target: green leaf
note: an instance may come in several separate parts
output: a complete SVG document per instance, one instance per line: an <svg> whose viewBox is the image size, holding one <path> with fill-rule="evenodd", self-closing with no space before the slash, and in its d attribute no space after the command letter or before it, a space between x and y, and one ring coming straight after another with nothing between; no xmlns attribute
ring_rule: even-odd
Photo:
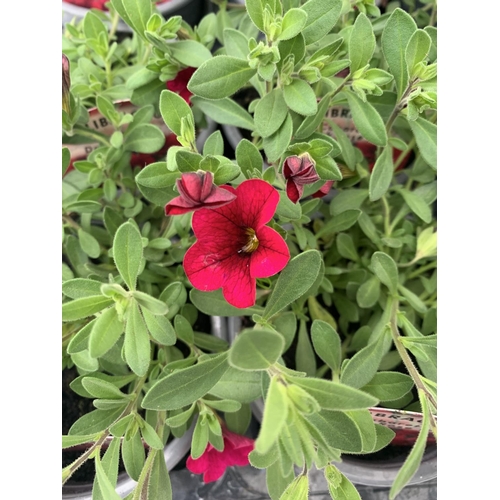
<svg viewBox="0 0 500 500"><path fill-rule="evenodd" d="M266 469L266 485L272 500L280 500L281 496L288 486L294 479L294 471L291 467L287 474L284 475L281 460L276 460Z"/></svg>
<svg viewBox="0 0 500 500"><path fill-rule="evenodd" d="M207 99L197 96L192 96L191 103L209 117L218 123L229 125L249 130L254 130L254 124L252 116L241 106L232 99L228 97L221 99L213 100Z"/></svg>
<svg viewBox="0 0 500 500"><path fill-rule="evenodd" d="M228 360L230 365L237 369L250 371L261 370L266 370L278 360L283 350L284 344L284 340L282 336L271 331L254 329L244 329L236 338L229 352Z"/></svg>
<svg viewBox="0 0 500 500"><path fill-rule="evenodd" d="M369 195L371 201L378 201L386 193L392 181L394 169L393 161L392 146L386 146L376 161L372 172L370 176L369 187Z"/></svg>
<svg viewBox="0 0 500 500"><path fill-rule="evenodd" d="M206 61L212 58L210 50L201 43L194 40L179 40L169 44L169 48L171 51L173 57L182 64L186 66L197 68Z"/></svg>
<svg viewBox="0 0 500 500"><path fill-rule="evenodd" d="M191 449L191 457L195 459L199 458L204 452L207 446L209 438L209 427L206 418L200 417L197 421L195 427L192 438Z"/></svg>
<svg viewBox="0 0 500 500"><path fill-rule="evenodd" d="M361 210L355 209L350 210L346 210L336 216L330 218L322 228L316 233L317 239L326 235L332 235L350 228L355 224L362 213Z"/></svg>
<svg viewBox="0 0 500 500"><path fill-rule="evenodd" d="M126 131L123 146L126 151L131 151L141 153L154 153L163 147L165 140L165 135L158 127L152 124L140 124L132 129Z"/></svg>
<svg viewBox="0 0 500 500"><path fill-rule="evenodd" d="M408 120L408 123L414 136L421 155L424 160L432 169L437 170L437 126L422 117L420 117L415 120Z"/></svg>
<svg viewBox="0 0 500 500"><path fill-rule="evenodd" d="M275 162L281 157L288 147L292 138L293 126L293 122L290 114L287 114L285 121L275 133L263 139L263 144L264 150L269 162Z"/></svg>
<svg viewBox="0 0 500 500"><path fill-rule="evenodd" d="M62 448L64 449L72 447L81 444L95 442L99 438L99 434L91 434L87 435L80 435L74 436L62 435Z"/></svg>
<svg viewBox="0 0 500 500"><path fill-rule="evenodd" d="M384 122L376 109L368 102L364 102L354 93L347 90L343 91L347 98L354 123L357 129L366 140L378 146L385 146L387 143L387 135Z"/></svg>
<svg viewBox="0 0 500 500"><path fill-rule="evenodd" d="M128 18L132 24L132 26L135 30L140 35L144 38L144 32L147 28L147 23L152 13L152 7L151 3L147 2L142 2L138 0L121 0L121 2Z"/></svg>
<svg viewBox="0 0 500 500"><path fill-rule="evenodd" d="M406 48L405 57L410 77L412 76L416 65L425 60L430 50L432 44L432 40L428 33L418 28L412 35Z"/></svg>
<svg viewBox="0 0 500 500"><path fill-rule="evenodd" d="M171 91L166 89L161 92L159 105L161 114L163 119L166 124L177 136L181 136L181 127L182 119L189 116L193 119L192 111L190 107L182 97Z"/></svg>
<svg viewBox="0 0 500 500"><path fill-rule="evenodd" d="M242 404L238 410L234 412L229 412L224 414L224 419L230 431L237 433L237 434L244 435L248 428L251 421L252 415L251 408L249 404Z"/></svg>
<svg viewBox="0 0 500 500"><path fill-rule="evenodd" d="M250 0L245 3L247 13L251 20L254 24L260 31L264 32L264 23L263 16L264 6L268 3L270 3L269 0Z"/></svg>
<svg viewBox="0 0 500 500"><path fill-rule="evenodd" d="M309 482L308 475L301 474L294 479L288 486L283 493L280 498L280 500L307 500L308 498Z"/></svg>
<svg viewBox="0 0 500 500"><path fill-rule="evenodd" d="M339 233L336 238L336 242L337 250L341 256L347 259L354 261L358 261L359 257L353 239L351 235L347 233Z"/></svg>
<svg viewBox="0 0 500 500"><path fill-rule="evenodd" d="M387 62L390 71L394 78L396 86L398 99L407 87L408 81L408 69L405 54L408 43L412 35L417 29L417 25L411 16L406 12L400 8L394 9L387 22L381 36L381 43L382 51Z"/></svg>
<svg viewBox="0 0 500 500"><path fill-rule="evenodd" d="M83 278L75 278L65 281L62 285L62 290L63 294L73 299L100 295L101 291L101 287L102 283L99 281Z"/></svg>
<svg viewBox="0 0 500 500"><path fill-rule="evenodd" d="M356 300L360 308L370 309L377 303L380 296L380 283L379 279L375 276L371 276L368 280L363 283L358 289L356 293Z"/></svg>
<svg viewBox="0 0 500 500"><path fill-rule="evenodd" d="M427 406L427 401L426 397L420 397L420 401L422 405L422 411L423 415L422 426L414 445L411 450L411 451L397 475L391 487L389 494L389 499L393 500L408 483L417 471L422 459L425 449L430 427L429 410Z"/></svg>
<svg viewBox="0 0 500 500"><path fill-rule="evenodd" d="M306 390L312 397L314 397L321 407L328 410L354 410L367 408L374 406L378 403L377 399L357 389L344 384L323 379L311 377L304 378L300 377L289 376L287 379Z"/></svg>
<svg viewBox="0 0 500 500"><path fill-rule="evenodd" d="M266 304L265 310L263 315L264 319L269 319L300 297L305 294L314 283L319 273L322 261L321 253L316 250L306 250L292 259L281 273L276 283L273 291Z"/></svg>
<svg viewBox="0 0 500 500"><path fill-rule="evenodd" d="M418 312L424 315L428 310L425 304L417 295L407 288L401 285L400 284L398 288L400 293L404 298L409 305Z"/></svg>
<svg viewBox="0 0 500 500"><path fill-rule="evenodd" d="M321 100L317 106L317 111L314 115L308 116L303 119L294 135L295 139L304 139L310 136L314 132L318 129L318 127L322 122L329 107L330 103L330 95L326 94Z"/></svg>
<svg viewBox="0 0 500 500"><path fill-rule="evenodd" d="M114 409L106 410L94 410L80 417L70 428L68 434L71 435L86 435L100 432L107 428L111 425L119 418L123 411L123 408L119 407Z"/></svg>
<svg viewBox="0 0 500 500"><path fill-rule="evenodd" d="M97 318L90 334L88 343L90 355L94 358L98 358L102 356L113 347L120 337L124 330L124 323L119 319L117 311L115 307L110 307Z"/></svg>
<svg viewBox="0 0 500 500"><path fill-rule="evenodd" d="M121 391L112 383L102 379L90 376L84 376L81 381L83 386L88 393L92 396L96 398L107 399L122 399L127 398L127 395Z"/></svg>
<svg viewBox="0 0 500 500"><path fill-rule="evenodd" d="M307 13L307 21L302 32L307 46L323 38L336 24L341 14L342 4L342 0L331 0L327 2L323 0L309 0L300 8Z"/></svg>
<svg viewBox="0 0 500 500"><path fill-rule="evenodd" d="M96 238L89 233L80 228L78 231L78 238L82 249L89 257L94 258L98 258L101 252L99 243Z"/></svg>
<svg viewBox="0 0 500 500"><path fill-rule="evenodd" d="M143 292L137 291L133 291L132 295L140 306L148 310L155 315L159 315L162 316L168 313L169 309L165 302Z"/></svg>
<svg viewBox="0 0 500 500"><path fill-rule="evenodd" d="M351 75L360 69L365 67L370 61L376 46L375 36L373 30L372 23L365 14L361 12L356 18L353 27L349 41L349 58L351 62L350 69L350 73Z"/></svg>
<svg viewBox="0 0 500 500"><path fill-rule="evenodd" d="M259 100L254 113L254 118L256 131L263 137L268 137L278 130L286 118L288 112L287 105L283 96L283 91L280 89L274 89Z"/></svg>
<svg viewBox="0 0 500 500"><path fill-rule="evenodd" d="M121 497L115 491L114 487L107 476L104 470L99 457L96 457L95 461L96 481L101 494L106 500L121 500Z"/></svg>
<svg viewBox="0 0 500 500"><path fill-rule="evenodd" d="M213 395L222 399L232 399L244 403L249 403L258 398L261 394L261 374L257 372L242 371L229 366L227 370L214 387L209 392Z"/></svg>
<svg viewBox="0 0 500 500"><path fill-rule="evenodd" d="M147 478L147 490L149 499L162 500L173 500L171 483L166 465L165 458L162 452L157 452L155 455L153 465L150 473Z"/></svg>
<svg viewBox="0 0 500 500"><path fill-rule="evenodd" d="M233 57L224 55L220 55L208 60L199 67L192 76L188 85L188 89L196 95L209 99L221 99L232 95L238 90L256 73L256 69L250 68L247 61Z"/></svg>
<svg viewBox="0 0 500 500"><path fill-rule="evenodd" d="M99 40L100 33L104 33L106 40L108 37L108 32L105 25L101 20L95 13L91 11L87 11L83 21L83 30L84 34L87 39L92 39Z"/></svg>
<svg viewBox="0 0 500 500"><path fill-rule="evenodd" d="M298 333L296 353L295 354L295 364L297 371L306 373L309 376L313 376L316 372L316 359L305 323L305 321L301 320Z"/></svg>
<svg viewBox="0 0 500 500"><path fill-rule="evenodd" d="M257 147L247 139L243 138L238 144L235 151L236 160L242 172L247 178L251 178L252 172L256 169L262 172L263 162L262 157Z"/></svg>
<svg viewBox="0 0 500 500"><path fill-rule="evenodd" d="M203 146L203 156L211 155L215 156L224 154L224 140L220 130L216 130L208 137Z"/></svg>
<svg viewBox="0 0 500 500"><path fill-rule="evenodd" d="M223 32L224 46L226 55L240 58L246 60L248 55L250 51L248 45L248 39L246 35L242 32L232 28L225 28Z"/></svg>
<svg viewBox="0 0 500 500"><path fill-rule="evenodd" d="M365 347L357 352L348 362L343 365L340 379L342 383L355 388L360 388L367 384L375 375L379 367L381 361L385 353L385 336L381 335L378 340L369 344Z"/></svg>
<svg viewBox="0 0 500 500"><path fill-rule="evenodd" d="M334 372L339 370L342 357L341 342L340 337L334 328L326 322L321 320L314 320L311 329L311 336L315 352L332 370Z"/></svg>
<svg viewBox="0 0 500 500"><path fill-rule="evenodd" d="M398 283L398 274L397 265L391 257L383 252L376 252L372 255L371 262L371 268L380 281L389 288L390 292L395 295L397 293Z"/></svg>
<svg viewBox="0 0 500 500"><path fill-rule="evenodd" d="M203 292L196 289L192 289L189 294L191 302L203 313L212 316L250 316L253 314L262 314L264 309L258 305L247 308L237 308L227 303L222 294L221 289L213 292Z"/></svg>
<svg viewBox="0 0 500 500"><path fill-rule="evenodd" d="M316 114L318 109L316 95L310 85L303 80L297 78L293 78L291 83L283 88L283 96L287 106L292 110L301 115L308 116Z"/></svg>
<svg viewBox="0 0 500 500"><path fill-rule="evenodd" d="M343 474L332 464L328 464L324 471L324 476L327 481L330 494L332 499L337 500L361 500L361 497L356 488L347 477Z"/></svg>
<svg viewBox="0 0 500 500"><path fill-rule="evenodd" d="M169 346L175 344L177 339L174 328L169 320L163 316L155 315L146 309L141 308L142 313L148 330L154 340L163 345Z"/></svg>
<svg viewBox="0 0 500 500"><path fill-rule="evenodd" d="M279 40L287 40L294 37L301 32L305 25L307 20L308 15L304 10L297 8L292 8L287 11L282 20L282 30L280 34L277 38Z"/></svg>
<svg viewBox="0 0 500 500"><path fill-rule="evenodd" d="M120 226L115 235L113 243L113 257L116 266L120 274L130 290L135 290L137 277L140 269L143 256L142 236L136 226L130 222L126 222Z"/></svg>
<svg viewBox="0 0 500 500"><path fill-rule="evenodd" d="M190 367L178 370L156 382L147 393L142 402L142 407L147 409L158 410L175 410L191 404L198 399L204 396L219 380L228 368L227 359L227 353L222 353Z"/></svg>
<svg viewBox="0 0 500 500"><path fill-rule="evenodd" d="M127 474L136 481L138 480L144 465L145 457L145 453L144 446L141 439L140 433L137 430L131 437L127 438L126 434L122 444L122 458Z"/></svg>
<svg viewBox="0 0 500 500"><path fill-rule="evenodd" d="M405 374L395 372L386 371L376 373L374 377L365 385L360 389L372 395L381 401L389 401L399 399L408 393L413 387L414 383L411 377Z"/></svg>
<svg viewBox="0 0 500 500"><path fill-rule="evenodd" d="M131 301L127 310L127 318L125 330L124 349L125 360L135 374L141 376L145 375L149 367L151 355L150 353L151 347L147 328L136 301Z"/></svg>
<svg viewBox="0 0 500 500"><path fill-rule="evenodd" d="M63 304L62 307L62 321L73 321L85 318L91 316L105 308L113 303L113 300L107 297L100 295L96 296L89 296L80 298Z"/></svg>
<svg viewBox="0 0 500 500"><path fill-rule="evenodd" d="M288 398L286 394L286 388L276 375L271 380L265 401L261 427L257 440L255 442L255 449L258 454L265 454L271 447L278 438L282 429L285 424L288 412Z"/></svg>

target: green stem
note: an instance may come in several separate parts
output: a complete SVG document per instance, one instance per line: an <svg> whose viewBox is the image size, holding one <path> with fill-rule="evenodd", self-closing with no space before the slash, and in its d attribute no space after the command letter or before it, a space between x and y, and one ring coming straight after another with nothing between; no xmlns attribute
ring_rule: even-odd
<svg viewBox="0 0 500 500"><path fill-rule="evenodd" d="M401 336L397 326L397 317L399 302L396 298L390 299L391 305L390 328L394 343L399 354L408 372L412 378L418 390L423 392L430 403L437 409L437 404L432 393L427 388L422 379L420 374L416 368L401 340Z"/></svg>
<svg viewBox="0 0 500 500"><path fill-rule="evenodd" d="M62 485L64 485L67 481L82 464L89 459L96 450L99 450L106 439L110 434L110 426L103 430L99 438L79 457L72 463L63 469L63 476ZM134 389L132 392L136 397L132 399L120 415L116 421L119 420L133 411L135 411L138 403L138 397L146 380L148 374L147 374L138 380ZM68 475L64 475L66 471Z"/></svg>
<svg viewBox="0 0 500 500"><path fill-rule="evenodd" d="M415 146L416 142L415 138L412 138L412 139L409 143L405 151L400 154L396 161L394 165L394 171L396 171L406 157ZM410 183L410 178L409 181Z"/></svg>
<svg viewBox="0 0 500 500"><path fill-rule="evenodd" d="M410 280L431 269L435 269L437 265L437 261L433 261L428 264L424 266L423 266L409 274L408 279Z"/></svg>
<svg viewBox="0 0 500 500"><path fill-rule="evenodd" d="M392 233L391 227L390 224L390 207L385 195L381 197L381 199L384 209L384 226L385 236L389 238Z"/></svg>
<svg viewBox="0 0 500 500"><path fill-rule="evenodd" d="M76 125L73 130L80 136L87 137L108 147L111 147L111 144L106 136L97 132L92 131L92 130L85 127Z"/></svg>

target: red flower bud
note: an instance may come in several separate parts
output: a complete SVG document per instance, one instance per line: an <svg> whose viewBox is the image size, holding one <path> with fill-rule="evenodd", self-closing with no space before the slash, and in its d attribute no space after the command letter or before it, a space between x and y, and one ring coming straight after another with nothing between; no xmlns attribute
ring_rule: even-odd
<svg viewBox="0 0 500 500"><path fill-rule="evenodd" d="M165 211L166 215L179 215L202 208L217 208L227 204L235 199L236 195L213 184L213 173L199 170L200 171L183 173L181 178L177 180L177 188L180 195L166 204Z"/></svg>
<svg viewBox="0 0 500 500"><path fill-rule="evenodd" d="M287 181L286 188L287 195L291 201L295 203L299 200L303 193L304 185L312 184L320 179L320 178L315 169L315 164L309 155L306 153L299 156L291 156L285 159L283 166L283 175Z"/></svg>

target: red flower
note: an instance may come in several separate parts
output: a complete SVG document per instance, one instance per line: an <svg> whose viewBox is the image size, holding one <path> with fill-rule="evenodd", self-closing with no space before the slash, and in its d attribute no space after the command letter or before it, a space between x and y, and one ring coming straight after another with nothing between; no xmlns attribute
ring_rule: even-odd
<svg viewBox="0 0 500 500"><path fill-rule="evenodd" d="M325 182L325 183L319 190L312 194L312 198L321 198L325 196L330 190L334 182L333 180L329 180Z"/></svg>
<svg viewBox="0 0 500 500"><path fill-rule="evenodd" d="M279 199L278 191L265 181L257 179L243 181L236 190L228 185L221 187L237 196L236 200L220 208L211 210L202 209L195 212L192 221L193 230L198 240L186 253L184 260L184 269L189 280L194 287L202 291L212 291L222 287L223 294L226 300L235 307L243 308L255 305L256 295L256 278L265 278L280 272L286 265L290 258L289 250L283 238L273 229L265 225L274 215Z"/></svg>
<svg viewBox="0 0 500 500"><path fill-rule="evenodd" d="M193 459L189 456L186 463L187 468L192 472L196 474L203 474L203 481L207 483L215 481L223 475L227 467L234 466L245 466L249 464L248 454L254 449L254 442L252 439L233 433L223 426L224 451L218 451L209 443L203 454L197 459Z"/></svg>
<svg viewBox="0 0 500 500"><path fill-rule="evenodd" d="M309 155L306 153L299 156L291 156L285 159L283 166L283 175L287 180L286 189L287 195L292 202L296 203L302 195L304 189L304 185L311 184L319 180L319 176L316 171L314 163Z"/></svg>
<svg viewBox="0 0 500 500"><path fill-rule="evenodd" d="M179 215L202 208L217 208L227 204L234 200L236 196L232 193L213 184L213 173L200 171L193 172L182 173L181 178L177 180L177 190L181 195L169 201L165 207L165 215Z"/></svg>
<svg viewBox="0 0 500 500"><path fill-rule="evenodd" d="M178 94L190 105L190 98L192 94L187 88L187 85L192 75L197 68L188 67L178 72L178 73L173 80L167 81L166 85L167 89Z"/></svg>

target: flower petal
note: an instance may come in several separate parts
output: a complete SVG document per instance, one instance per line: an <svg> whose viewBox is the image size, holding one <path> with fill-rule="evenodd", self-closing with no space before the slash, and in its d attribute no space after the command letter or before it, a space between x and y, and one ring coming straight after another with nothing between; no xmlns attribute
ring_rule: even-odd
<svg viewBox="0 0 500 500"><path fill-rule="evenodd" d="M209 442L206 449L202 455L198 459L193 459L190 454L186 461L186 467L192 472L198 474L205 472L209 468L211 464L211 451L213 448Z"/></svg>
<svg viewBox="0 0 500 500"><path fill-rule="evenodd" d="M281 271L286 265L290 258L290 254L288 246L282 236L275 230L267 226L262 226L257 233L257 238L259 241L259 247L251 254L250 271L250 275L254 278L263 278L271 276Z"/></svg>
<svg viewBox="0 0 500 500"><path fill-rule="evenodd" d="M208 470L204 473L203 477L203 481L206 483L213 482L217 480L222 477L228 465L223 460L216 458L212 457L212 462Z"/></svg>
<svg viewBox="0 0 500 500"><path fill-rule="evenodd" d="M247 261L236 262L233 260L230 264L227 260L228 273L225 274L225 282L223 286L223 295L227 302L235 307L242 308L250 307L255 305L256 297L256 279L250 276L250 254L246 254L239 257Z"/></svg>
<svg viewBox="0 0 500 500"><path fill-rule="evenodd" d="M227 210L233 209L233 213L237 213L237 218L242 226L257 229L270 221L274 214L279 200L279 193L275 188L265 181L258 179L251 179L241 183L236 190L237 199L231 204L226 206Z"/></svg>
<svg viewBox="0 0 500 500"><path fill-rule="evenodd" d="M297 202L300 198L302 194L304 189L302 185L297 185L292 178L291 178L287 180L286 188L286 192L288 197L293 203L297 203Z"/></svg>
<svg viewBox="0 0 500 500"><path fill-rule="evenodd" d="M225 280L222 270L221 264L225 259L229 258L230 254L224 256L218 248L214 248L214 253L211 248L197 241L192 247L188 249L185 255L183 263L186 275L193 286L202 291L213 291L219 288L223 285Z"/></svg>

